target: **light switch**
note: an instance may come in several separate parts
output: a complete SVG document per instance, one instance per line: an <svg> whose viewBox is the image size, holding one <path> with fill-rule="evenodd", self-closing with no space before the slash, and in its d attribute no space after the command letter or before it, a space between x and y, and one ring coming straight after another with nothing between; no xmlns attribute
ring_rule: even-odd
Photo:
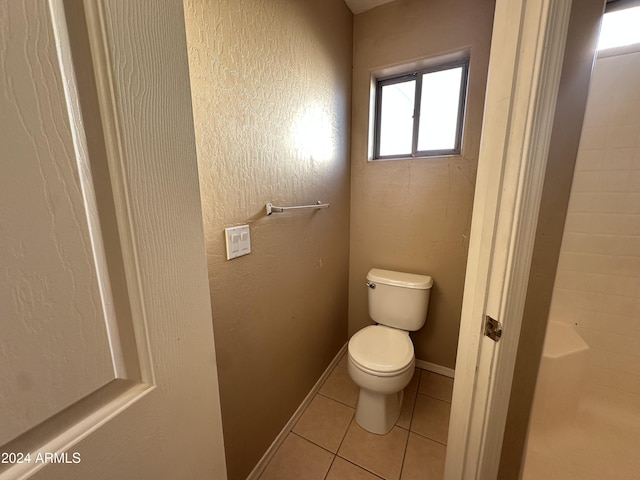
<svg viewBox="0 0 640 480"><path fill-rule="evenodd" d="M225 231L226 242L227 260L233 259L239 256L247 255L251 252L249 226L247 224L242 226L226 228Z"/></svg>
<svg viewBox="0 0 640 480"><path fill-rule="evenodd" d="M239 251L240 249L240 235L236 234L232 234L231 239L232 239L231 248L231 252L234 253Z"/></svg>

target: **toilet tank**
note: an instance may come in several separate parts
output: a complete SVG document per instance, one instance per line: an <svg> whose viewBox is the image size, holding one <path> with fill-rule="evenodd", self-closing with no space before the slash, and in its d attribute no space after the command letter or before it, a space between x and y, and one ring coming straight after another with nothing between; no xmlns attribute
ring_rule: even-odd
<svg viewBox="0 0 640 480"><path fill-rule="evenodd" d="M369 316L376 323L408 331L417 331L425 324L427 314L431 288L434 282L430 276L384 270L373 268L367 275Z"/></svg>

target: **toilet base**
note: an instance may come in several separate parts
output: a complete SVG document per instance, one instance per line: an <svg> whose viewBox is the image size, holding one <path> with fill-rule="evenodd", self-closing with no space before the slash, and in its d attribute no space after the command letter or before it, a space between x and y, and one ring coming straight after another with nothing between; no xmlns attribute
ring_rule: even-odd
<svg viewBox="0 0 640 480"><path fill-rule="evenodd" d="M382 435L387 434L393 427L396 423L400 415L402 404L404 390L390 394L384 394L370 391L360 387L358 402L355 417L356 422L364 429L372 433Z"/></svg>

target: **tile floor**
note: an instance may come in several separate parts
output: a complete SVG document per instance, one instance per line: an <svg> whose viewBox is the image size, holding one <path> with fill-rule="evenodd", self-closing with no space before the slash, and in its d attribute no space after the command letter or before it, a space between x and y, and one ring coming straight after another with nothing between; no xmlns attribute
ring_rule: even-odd
<svg viewBox="0 0 640 480"><path fill-rule="evenodd" d="M443 475L453 379L416 368L416 372L410 384L405 390L402 412L396 426L385 436L371 434L358 426L353 418L358 396L358 387L351 381L347 369L346 358L344 356L320 389L272 459L261 476L259 480L377 480L381 479L394 480L441 480Z"/></svg>

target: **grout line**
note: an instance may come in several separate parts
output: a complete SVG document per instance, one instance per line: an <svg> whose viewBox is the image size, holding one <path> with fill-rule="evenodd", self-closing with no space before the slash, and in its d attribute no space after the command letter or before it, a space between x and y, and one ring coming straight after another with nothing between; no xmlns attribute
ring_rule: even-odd
<svg viewBox="0 0 640 480"><path fill-rule="evenodd" d="M402 473L404 469L404 465L410 437L411 432L410 430L407 434L406 441L403 451L401 464L400 473L400 478L402 477Z"/></svg>
<svg viewBox="0 0 640 480"><path fill-rule="evenodd" d="M354 409L353 415L343 435L337 448L331 463L330 467L325 476L325 480L327 477L332 466L335 461L336 457L338 457L338 454L351 425L355 418L355 411ZM331 397L326 397L329 398ZM342 458L344 457L339 457Z"/></svg>
<svg viewBox="0 0 640 480"><path fill-rule="evenodd" d="M451 405L452 402L435 396L431 394L426 393L422 393L418 391L418 395L423 395L421 396L429 397L447 404Z"/></svg>
<svg viewBox="0 0 640 480"><path fill-rule="evenodd" d="M361 466L343 457L339 457L348 463L356 467L369 473L379 479L384 480L385 480L385 478L364 467Z"/></svg>
<svg viewBox="0 0 640 480"><path fill-rule="evenodd" d="M332 455L332 459L326 474L324 475L323 480L327 478L335 461L336 457L338 457L354 466L367 472L379 479L384 480L381 476L365 467L339 454L341 448L351 427L355 421L355 407L319 391L317 391L311 401L307 402L310 404L314 397L320 395L326 398L334 401L349 408L353 411L353 415L340 441L335 453L329 450L325 447L306 437L293 431L296 421L289 430L288 433L296 436L318 447ZM422 377L425 371L431 373L441 375L441 374L420 368L421 371L416 390L410 390L415 393L414 401L408 429L396 424L394 426L407 432L406 440L402 454L400 473L402 475L408 447L409 439L412 433L417 435L423 438L447 447L446 443L441 442L426 435L413 431L412 428L418 399L418 395L432 398L441 402L450 404L452 403L429 394L420 392L420 385L422 381ZM331 374L339 365L336 363L331 370ZM308 404L299 416L301 417L307 409Z"/></svg>
<svg viewBox="0 0 640 480"><path fill-rule="evenodd" d="M355 411L354 409L353 415L344 433L336 451L337 456L343 443L351 426L355 420Z"/></svg>
<svg viewBox="0 0 640 480"><path fill-rule="evenodd" d="M355 417L355 408L349 407L354 411L351 419L348 426L343 435L335 452L330 451L325 447L308 438L303 435L293 431L293 427L290 432L314 444L335 456L336 456L342 444L350 426ZM327 399L334 400L329 397L322 395ZM317 393L316 396L321 394ZM340 403L342 402L337 402Z"/></svg>
<svg viewBox="0 0 640 480"><path fill-rule="evenodd" d="M382 478L384 480L384 478L373 472L367 468L354 462L349 459L344 457L338 453L335 455L351 464L357 467L370 473L378 478ZM355 420L355 412L354 415L347 429L338 449L339 453L340 449L349 430L356 421Z"/></svg>
<svg viewBox="0 0 640 480"><path fill-rule="evenodd" d="M303 435L293 431L293 427L290 432L290 433L295 435L319 447L333 455L333 458L326 475L325 474L325 479L328 474L335 459L339 450L343 443L352 421L354 421L355 415L355 409L345 404L325 395L323 395L318 392L314 397L314 398L321 394L324 397L337 402L348 407L353 410L353 414L351 419L343 435L335 452L330 451L325 447L308 438Z"/></svg>
<svg viewBox="0 0 640 480"><path fill-rule="evenodd" d="M333 452L332 452L325 447L307 438L302 435L297 433L292 430L291 432L290 430L290 434L294 435L318 447L329 453L334 456L338 455L337 454Z"/></svg>
<svg viewBox="0 0 640 480"><path fill-rule="evenodd" d="M565 253L570 254L579 255L583 255L599 257L603 257L626 258L638 258L638 255L623 255L612 253L598 253L590 252L570 251L572 250L566 251L565 249ZM619 275L627 277L631 275ZM601 273L599 272L591 272L594 273ZM568 270L571 271L577 271L575 270Z"/></svg>
<svg viewBox="0 0 640 480"><path fill-rule="evenodd" d="M413 433L427 439L445 446L446 448L447 444L441 441L435 439L428 436L412 430L415 411L417 404L418 400L417 396L414 403L414 407L412 413L409 431L411 433ZM444 403L451 405L451 403L433 396L431 395L425 394L418 391L416 395L422 395L426 397L429 397ZM450 421L450 414L449 419Z"/></svg>
<svg viewBox="0 0 640 480"><path fill-rule="evenodd" d="M334 455L331 462L329 466L329 468L323 478L323 480L326 480L329 474L337 456L337 455L334 454Z"/></svg>
<svg viewBox="0 0 640 480"><path fill-rule="evenodd" d="M331 396L326 394L319 391L318 393L317 391L317 395L321 395L326 398L330 399L348 407L354 410L355 412L356 407L353 406Z"/></svg>
<svg viewBox="0 0 640 480"><path fill-rule="evenodd" d="M424 371L420 373L420 379L419 379L416 391L411 412L409 424L409 428L407 432L406 440L403 451L402 455L400 473L400 478L402 477L402 473L404 469L404 465L409 441L411 434L411 426L413 422L413 419L417 402L417 397L418 397L420 385ZM404 402L404 395L403 400Z"/></svg>
<svg viewBox="0 0 640 480"><path fill-rule="evenodd" d="M447 447L447 444L441 441L435 439L428 436L415 431L411 431L409 432L417 435L421 437L429 440L444 446Z"/></svg>
<svg viewBox="0 0 640 480"><path fill-rule="evenodd" d="M409 429L410 434L412 431L411 427L413 426L413 423L415 411L417 405L418 395L420 395L420 393L418 389L416 392L416 396L415 396L409 424ZM421 375L420 382L422 379L422 373ZM418 386L418 388L420 383L419 381ZM404 458L403 461L404 463Z"/></svg>
<svg viewBox="0 0 640 480"><path fill-rule="evenodd" d="M379 475L371 470L348 459L342 456L338 455L335 455L350 464L380 479L385 480L385 477L383 477Z"/></svg>
<svg viewBox="0 0 640 480"><path fill-rule="evenodd" d="M339 456L341 459L354 466L360 469L369 473L379 479L384 480L385 480L385 478L362 466L341 456Z"/></svg>

